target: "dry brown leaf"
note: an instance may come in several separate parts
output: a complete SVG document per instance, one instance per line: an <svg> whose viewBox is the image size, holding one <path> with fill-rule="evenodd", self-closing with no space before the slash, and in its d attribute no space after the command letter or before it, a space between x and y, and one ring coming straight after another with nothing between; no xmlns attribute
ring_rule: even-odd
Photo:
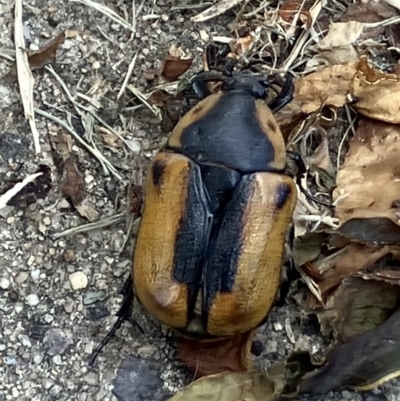
<svg viewBox="0 0 400 401"><path fill-rule="evenodd" d="M305 71L313 71L321 69L323 67L327 67L332 65L345 64L359 60L359 53L356 48L352 45L348 45L346 46L342 46L338 48L333 49L319 50L315 56L307 61Z"/></svg>
<svg viewBox="0 0 400 401"><path fill-rule="evenodd" d="M55 37L49 41L42 47L38 50L33 52L31 51L27 51L29 66L31 71L39 69L46 65L55 61L57 49L64 43L66 37L65 32L61 32ZM16 80L17 76L17 71L15 66L10 69L10 70L4 78L8 82L12 82Z"/></svg>
<svg viewBox="0 0 400 401"><path fill-rule="evenodd" d="M360 2L354 3L349 5L346 10L343 14L340 19L341 22L353 21L357 21L367 23L379 22L385 19L388 19L396 15L396 10L383 2L370 1L367 3Z"/></svg>
<svg viewBox="0 0 400 401"><path fill-rule="evenodd" d="M31 70L40 69L45 65L54 62L56 57L56 53L58 49L64 42L66 37L65 32L60 32L58 35L49 41L42 47L38 50L33 52L28 52L28 59Z"/></svg>
<svg viewBox="0 0 400 401"><path fill-rule="evenodd" d="M305 376L299 386L299 393L318 394L325 394L330 391L338 388L342 386L351 386L364 390L368 390L376 387L386 381L400 375L400 345L398 332L400 332L400 312L396 312L383 324L375 329L364 333L348 342L335 347L328 355L327 362L320 370Z"/></svg>
<svg viewBox="0 0 400 401"><path fill-rule="evenodd" d="M366 57L361 57L360 61L357 67L357 72L354 77L352 84L352 95L358 99L354 106L358 112L368 117L396 124L400 124L400 79L394 74L387 74L369 67Z"/></svg>
<svg viewBox="0 0 400 401"><path fill-rule="evenodd" d="M387 74L369 67L366 57L361 57L360 62L352 62L341 65L333 65L308 75L295 81L295 91L293 101L277 115L277 119L284 127L292 115L292 120L298 120L302 113L307 114L318 111L324 106L340 107L350 103L360 113L371 118L396 124L400 124L400 79L394 74Z"/></svg>
<svg viewBox="0 0 400 401"><path fill-rule="evenodd" d="M204 341L192 340L181 337L178 340L178 358L192 371L199 377L221 373L226 371L235 372L247 371L251 368L250 355L251 341L253 336L253 332L237 335L231 338L209 341Z"/></svg>
<svg viewBox="0 0 400 401"><path fill-rule="evenodd" d="M80 171L76 164L75 155L72 151L72 140L71 136L59 130L58 137L58 144L57 149L53 143L51 143L54 163L56 165L60 179L58 184L63 195L76 209L80 215L86 218L90 221L96 220L98 216L97 212L86 199L87 194L85 188L85 184L83 175Z"/></svg>
<svg viewBox="0 0 400 401"><path fill-rule="evenodd" d="M340 250L324 258L312 263L308 263L308 266L305 271L309 270L316 280L322 296L326 297L332 293L340 284L342 280L368 268L385 256L392 252L399 252L400 248L391 246L381 246L377 247L353 243Z"/></svg>
<svg viewBox="0 0 400 401"><path fill-rule="evenodd" d="M320 50L330 49L336 47L346 46L355 43L359 38L363 32L365 25L364 23L355 21L350 21L346 22L331 23L328 33L323 40L318 43L317 48Z"/></svg>
<svg viewBox="0 0 400 401"><path fill-rule="evenodd" d="M400 127L394 125L362 118L359 124L356 134L349 144L349 149L344 162L337 174L337 187L333 193L333 198L336 203L335 215L342 225L351 220L356 220L357 224L352 227L352 238L365 241L390 243L391 237L394 243L398 240L400 229L400 212L398 203L400 199ZM387 219L394 223L386 227L387 240L382 242L383 225L378 229L377 219ZM372 227L370 219L374 219L376 230ZM348 225L344 232L348 235L350 229Z"/></svg>
<svg viewBox="0 0 400 401"><path fill-rule="evenodd" d="M326 309L334 312L334 318L330 317L328 323L334 330L336 339L343 342L348 340L367 331L374 329L384 323L397 308L400 300L400 289L394 285L380 281L371 280L367 281L358 277L351 277L344 280L340 286L326 304Z"/></svg>
<svg viewBox="0 0 400 401"><path fill-rule="evenodd" d="M169 82L175 81L190 68L191 64L192 66L193 59L183 59L175 57L170 55L165 58L161 66L160 73L161 77L165 80Z"/></svg>
<svg viewBox="0 0 400 401"><path fill-rule="evenodd" d="M276 385L264 372L256 372L236 373L224 373L205 377L195 381L177 393L167 401L244 401L273 401L276 390Z"/></svg>
<svg viewBox="0 0 400 401"><path fill-rule="evenodd" d="M348 102L347 97L351 90L351 82L354 76L357 64L355 61L344 65L335 65L328 67L299 79L295 82L294 105L289 104L289 107L293 108L297 107L304 113L308 114L317 111L323 106L328 106L341 107Z"/></svg>

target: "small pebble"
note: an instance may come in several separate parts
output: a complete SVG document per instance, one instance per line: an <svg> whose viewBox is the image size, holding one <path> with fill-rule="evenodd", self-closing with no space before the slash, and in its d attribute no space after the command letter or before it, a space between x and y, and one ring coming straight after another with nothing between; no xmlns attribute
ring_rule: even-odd
<svg viewBox="0 0 400 401"><path fill-rule="evenodd" d="M18 335L18 338L22 345L27 347L31 347L31 343L30 339L27 335L23 335L22 334Z"/></svg>
<svg viewBox="0 0 400 401"><path fill-rule="evenodd" d="M72 313L72 312L74 308L75 303L71 298L67 298L65 301L64 305L64 309L66 313Z"/></svg>
<svg viewBox="0 0 400 401"><path fill-rule="evenodd" d="M74 250L72 249L66 249L63 256L64 256L64 260L69 263L75 262L76 258L76 254Z"/></svg>
<svg viewBox="0 0 400 401"><path fill-rule="evenodd" d="M35 350L33 354L33 362L36 364L40 364L42 361L44 356L42 355L44 354L37 350Z"/></svg>
<svg viewBox="0 0 400 401"><path fill-rule="evenodd" d="M107 295L104 291L100 291L96 292L88 292L83 295L83 304L86 305L90 305L95 303L99 301L102 301L106 299Z"/></svg>
<svg viewBox="0 0 400 401"><path fill-rule="evenodd" d="M29 306L37 306L39 303L39 297L35 294L30 294L26 297L26 301Z"/></svg>
<svg viewBox="0 0 400 401"><path fill-rule="evenodd" d="M27 272L19 272L15 277L15 281L17 284L21 284L25 282L28 278L29 276Z"/></svg>
<svg viewBox="0 0 400 401"><path fill-rule="evenodd" d="M87 287L88 283L88 279L86 275L82 272L76 272L69 275L69 280L71 284L72 289L75 290L83 289Z"/></svg>
<svg viewBox="0 0 400 401"><path fill-rule="evenodd" d="M2 278L0 281L0 288L4 290L8 289L10 285L10 280L6 278Z"/></svg>
<svg viewBox="0 0 400 401"><path fill-rule="evenodd" d="M48 378L43 378L42 383L43 386L45 390L47 390L51 388L54 384L54 381L52 379Z"/></svg>

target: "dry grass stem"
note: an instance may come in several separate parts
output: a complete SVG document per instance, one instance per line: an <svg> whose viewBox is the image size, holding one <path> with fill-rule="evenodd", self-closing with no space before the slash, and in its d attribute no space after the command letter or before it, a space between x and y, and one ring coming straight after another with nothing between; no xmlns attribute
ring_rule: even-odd
<svg viewBox="0 0 400 401"><path fill-rule="evenodd" d="M71 228L66 230L62 232L53 234L52 237L56 239L59 238L70 235L74 235L82 233L86 233L94 230L103 228L108 227L112 225L122 223L126 218L126 213L121 213L110 217L103 218L99 221L86 224Z"/></svg>
<svg viewBox="0 0 400 401"><path fill-rule="evenodd" d="M16 0L15 5L15 39L16 62L18 82L25 115L29 122L33 136L35 151L37 155L41 150L39 139L39 133L36 127L34 112L33 90L34 84L34 78L30 69L27 54L25 50L25 42L23 34L22 7L22 0Z"/></svg>
<svg viewBox="0 0 400 401"><path fill-rule="evenodd" d="M43 173L39 172L31 175L25 178L23 181L18 183L12 188L0 196L0 209L6 207L8 202L19 192L27 185L43 174Z"/></svg>
<svg viewBox="0 0 400 401"><path fill-rule="evenodd" d="M74 2L82 4L95 9L96 10L105 15L111 19L115 22L119 24L126 29L133 31L131 32L135 32L134 27L131 25L125 20L118 15L118 14L108 7L104 5L91 0L69 0L70 2Z"/></svg>
<svg viewBox="0 0 400 401"><path fill-rule="evenodd" d="M135 65L138 54L139 53L136 53L133 58L129 65L127 72L120 90L117 97L117 100L121 97L124 92L127 85L129 79L133 71L133 69Z"/></svg>

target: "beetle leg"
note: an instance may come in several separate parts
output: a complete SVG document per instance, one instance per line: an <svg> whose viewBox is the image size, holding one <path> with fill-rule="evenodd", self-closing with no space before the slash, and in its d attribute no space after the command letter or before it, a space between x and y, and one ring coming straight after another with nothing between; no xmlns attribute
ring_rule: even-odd
<svg viewBox="0 0 400 401"><path fill-rule="evenodd" d="M143 330L136 321L131 318L131 309L134 298L133 287L133 283L132 276L130 273L122 288L119 294L123 295L123 302L120 308L116 314L118 318L111 329L104 338L101 342L93 351L90 358L89 365L91 367L93 367L95 361L102 350L108 343L122 325L124 321L128 320L135 326L144 334Z"/></svg>
<svg viewBox="0 0 400 401"><path fill-rule="evenodd" d="M306 191L301 182L301 180L304 176L307 171L304 161L301 156L297 153L289 151L287 151L287 156L291 158L295 163L299 171L296 177L296 183L300 189L303 194L310 200L317 203L325 206L331 209L335 206L331 204L323 201L315 197L308 192Z"/></svg>
<svg viewBox="0 0 400 401"><path fill-rule="evenodd" d="M287 73L285 81L277 75L274 77L273 82L274 83L281 87L281 91L268 105L272 112L275 113L281 109L289 103L293 98L294 90L295 88L293 83L293 79L291 75Z"/></svg>

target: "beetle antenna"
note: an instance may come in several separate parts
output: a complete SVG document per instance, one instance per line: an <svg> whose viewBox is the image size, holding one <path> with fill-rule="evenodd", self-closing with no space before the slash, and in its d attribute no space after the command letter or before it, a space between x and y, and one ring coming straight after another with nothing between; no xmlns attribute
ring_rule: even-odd
<svg viewBox="0 0 400 401"><path fill-rule="evenodd" d="M102 350L108 343L122 325L124 321L128 320L144 334L143 330L137 322L130 317L132 304L134 299L132 274L130 274L124 284L120 292L123 296L123 302L120 308L116 314L118 318L111 329L105 337L98 346L94 349L90 358L89 365L91 367L93 367L98 355L100 354Z"/></svg>

